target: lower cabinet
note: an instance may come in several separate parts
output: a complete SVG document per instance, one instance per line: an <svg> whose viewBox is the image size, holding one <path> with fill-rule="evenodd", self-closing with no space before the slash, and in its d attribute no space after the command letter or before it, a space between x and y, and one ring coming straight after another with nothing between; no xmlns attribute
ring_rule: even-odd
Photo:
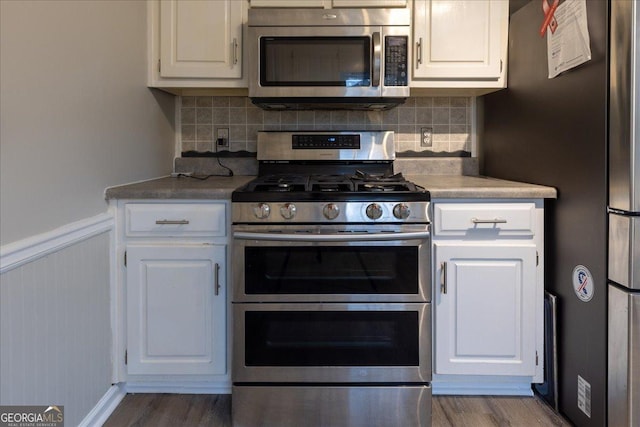
<svg viewBox="0 0 640 427"><path fill-rule="evenodd" d="M544 310L543 294L544 290L544 217L542 200L512 200L449 199L433 201L433 275L434 351L433 394L531 394L531 384L543 382Z"/></svg>
<svg viewBox="0 0 640 427"><path fill-rule="evenodd" d="M510 375L534 376L536 367L535 346L536 331L535 326L535 305L536 245L493 246L483 245L464 246L460 245L435 244L437 277L441 280L436 285L436 304L435 319L437 342L435 357L435 372L441 374Z"/></svg>
<svg viewBox="0 0 640 427"><path fill-rule="evenodd" d="M143 200L116 200L116 250L118 263L116 285L114 292L114 356L113 383L124 383L128 392L177 393L228 393L231 389L230 366L230 315L227 285L229 281L228 257L229 239L229 200L205 200L141 199Z"/></svg>
<svg viewBox="0 0 640 427"><path fill-rule="evenodd" d="M225 288L221 286L221 278L226 276L225 246L207 244L162 246L150 245L131 245L127 247L127 365L129 374L224 374L226 370L225 320L226 306Z"/></svg>

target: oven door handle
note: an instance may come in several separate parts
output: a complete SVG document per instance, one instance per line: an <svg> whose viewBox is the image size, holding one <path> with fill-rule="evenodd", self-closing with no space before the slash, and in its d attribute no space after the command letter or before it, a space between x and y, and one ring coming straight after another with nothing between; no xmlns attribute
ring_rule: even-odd
<svg viewBox="0 0 640 427"><path fill-rule="evenodd" d="M428 238L430 234L427 230L418 232L411 232L383 233L352 233L348 232L337 234L322 234L300 233L291 234L277 233L251 232L234 232L234 239L251 240L278 241L289 241L298 242L302 241L311 242L341 242L395 240L419 239L423 240Z"/></svg>

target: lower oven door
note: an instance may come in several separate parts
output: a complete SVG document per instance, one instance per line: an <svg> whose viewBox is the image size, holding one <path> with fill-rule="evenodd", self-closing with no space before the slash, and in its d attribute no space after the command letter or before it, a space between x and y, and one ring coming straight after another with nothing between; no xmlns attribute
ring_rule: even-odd
<svg viewBox="0 0 640 427"><path fill-rule="evenodd" d="M395 384L426 383L431 381L431 355L430 304L426 303L297 303L283 304L266 303L262 304L234 304L234 360L233 375L234 383L391 383Z"/></svg>
<svg viewBox="0 0 640 427"><path fill-rule="evenodd" d="M429 302L431 297L429 225L421 225L412 230L404 230L364 232L346 228L342 229L322 230L291 226L258 232L235 227L233 255L233 302Z"/></svg>

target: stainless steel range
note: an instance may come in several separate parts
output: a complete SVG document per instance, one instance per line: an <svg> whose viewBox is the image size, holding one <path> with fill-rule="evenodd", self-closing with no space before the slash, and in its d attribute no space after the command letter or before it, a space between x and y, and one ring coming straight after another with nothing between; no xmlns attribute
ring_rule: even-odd
<svg viewBox="0 0 640 427"><path fill-rule="evenodd" d="M232 194L234 247L233 260L234 361L233 366L233 425L238 426L430 426L431 417L431 308L429 193L393 172L393 132L258 132L259 177Z"/></svg>

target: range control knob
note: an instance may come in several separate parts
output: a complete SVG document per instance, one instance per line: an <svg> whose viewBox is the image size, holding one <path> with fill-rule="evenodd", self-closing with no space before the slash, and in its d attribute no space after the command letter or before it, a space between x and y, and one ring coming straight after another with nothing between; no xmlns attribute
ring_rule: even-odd
<svg viewBox="0 0 640 427"><path fill-rule="evenodd" d="M287 203L280 207L280 213L283 218L288 220L293 219L296 213L296 208L294 204L292 203Z"/></svg>
<svg viewBox="0 0 640 427"><path fill-rule="evenodd" d="M340 211L340 210L339 206L333 203L329 203L323 207L323 213L324 217L330 220L334 219L339 215Z"/></svg>
<svg viewBox="0 0 640 427"><path fill-rule="evenodd" d="M261 203L254 207L253 211L255 216L259 219L265 219L269 217L270 213L270 206L265 203Z"/></svg>
<svg viewBox="0 0 640 427"><path fill-rule="evenodd" d="M382 207L376 203L372 203L368 205L366 209L366 213L367 217L374 220L378 219L382 216L383 212Z"/></svg>
<svg viewBox="0 0 640 427"><path fill-rule="evenodd" d="M403 203L399 203L394 206L393 210L393 214L395 218L404 220L408 218L410 214L410 210L408 206L407 205Z"/></svg>

